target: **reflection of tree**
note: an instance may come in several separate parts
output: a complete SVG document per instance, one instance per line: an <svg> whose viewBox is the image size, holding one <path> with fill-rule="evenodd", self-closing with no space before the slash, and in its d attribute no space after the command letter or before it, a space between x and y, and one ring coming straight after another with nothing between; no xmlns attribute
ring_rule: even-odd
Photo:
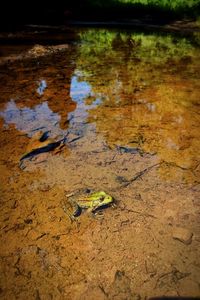
<svg viewBox="0 0 200 300"><path fill-rule="evenodd" d="M180 39L170 36L158 36L154 35L115 33L114 31L108 32L101 29L98 33L91 30L81 35L84 42L80 49L80 54L77 66L84 73L84 79L91 84L93 92L102 95L103 101L99 106L89 111L89 121L96 122L97 131L103 133L109 145L125 145L140 146L144 151L159 153L161 158L167 161L174 161L178 164L189 166L197 155L197 149L199 145L199 134L197 130L197 122L195 102L199 95L199 76L197 72L199 65L199 54L185 38Z"/></svg>
<svg viewBox="0 0 200 300"><path fill-rule="evenodd" d="M1 95L2 102L6 102L11 99L15 100L19 107L26 107L33 108L38 104L47 101L50 109L55 113L59 114L61 118L60 125L61 129L67 129L68 125L67 120L68 113L76 109L76 103L70 98L70 89L71 79L75 66L71 64L72 56L69 51L56 56L49 56L38 59L39 64L35 60L16 63L7 70L4 70L4 81L0 81ZM43 79L47 85L42 94L38 93L38 87ZM75 55L75 49L73 49L73 55Z"/></svg>

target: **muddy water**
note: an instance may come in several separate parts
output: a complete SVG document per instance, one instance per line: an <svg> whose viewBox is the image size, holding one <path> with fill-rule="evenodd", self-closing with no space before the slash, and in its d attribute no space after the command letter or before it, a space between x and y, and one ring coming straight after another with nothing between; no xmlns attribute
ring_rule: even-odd
<svg viewBox="0 0 200 300"><path fill-rule="evenodd" d="M200 228L199 184L200 162L199 152L200 136L199 124L200 116L199 106L200 86L200 54L198 40L177 36L139 33L99 29L87 29L76 31L76 39L63 51L50 51L43 55L26 56L27 46L22 51L22 56L8 62L0 66L0 129L1 227L1 246L0 250L1 268L0 294L2 299L145 299L154 296L200 296L200 262L199 258ZM65 211L66 195L83 188L106 191L115 198L116 206L103 209L93 216L85 211L72 223ZM55 142L64 138L64 147L58 150L37 152L20 161L24 154L42 145L37 139L39 131L48 133L48 138ZM177 227L180 235L175 240Z"/></svg>

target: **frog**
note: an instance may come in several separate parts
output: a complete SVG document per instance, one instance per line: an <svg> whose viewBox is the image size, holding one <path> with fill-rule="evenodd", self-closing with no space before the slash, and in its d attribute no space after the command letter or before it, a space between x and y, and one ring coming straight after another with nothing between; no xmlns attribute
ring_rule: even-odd
<svg viewBox="0 0 200 300"><path fill-rule="evenodd" d="M75 220L81 213L83 209L87 209L88 214L89 213L95 213L98 208L109 205L109 204L113 203L114 200L112 196L103 191L92 192L89 190L87 190L83 192L77 191L79 192L71 193L66 195L67 199L67 203L63 206L64 211L65 211L71 220Z"/></svg>

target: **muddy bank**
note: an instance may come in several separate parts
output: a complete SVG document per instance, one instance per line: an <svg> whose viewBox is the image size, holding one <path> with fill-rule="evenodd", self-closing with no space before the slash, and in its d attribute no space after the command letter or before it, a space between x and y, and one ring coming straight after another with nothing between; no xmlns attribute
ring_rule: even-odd
<svg viewBox="0 0 200 300"><path fill-rule="evenodd" d="M43 57L47 57L52 56L61 52L63 52L68 48L68 44L59 45L53 46L44 46L40 44L36 44L32 46L28 45L22 46L22 45L15 47L14 52L13 51L13 46L11 46L5 45L2 49L2 55L0 58L0 64L5 66L6 67L10 64L12 64L18 61L26 62L28 64L32 62L30 61L34 61Z"/></svg>
<svg viewBox="0 0 200 300"><path fill-rule="evenodd" d="M127 28L131 29L136 30L155 31L174 33L178 33L183 35L185 34L187 35L192 34L195 32L200 32L200 27L196 20L191 19L191 20L186 19L173 21L164 22L163 24L160 24L153 19L147 20L140 18L142 19L127 19L111 21L85 21L73 20L69 21L69 25L75 26L98 27L123 28Z"/></svg>
<svg viewBox="0 0 200 300"><path fill-rule="evenodd" d="M46 157L39 164L29 163L24 171L20 170L17 162L27 138L16 136L15 130L11 129L9 135L13 141L22 146L11 150L8 144L3 146L3 152L1 156L2 192L1 233L1 264L2 270L1 293L2 299L34 299L38 297L42 299L95 299L143 299L147 296L199 296L199 207L198 203L199 185L195 180L188 184L181 183L181 177L192 171L181 170L177 167L158 163L156 158L117 152L107 148L101 140L97 141L94 132L71 144L71 155ZM104 189L115 197L117 207L105 209L100 219L84 213L72 224L63 209L63 202L66 201L65 194L83 187ZM170 172L176 174L177 180L163 181L161 174ZM177 240L176 232L177 228L188 231L192 238L188 240L181 231ZM6 133L1 133L1 141Z"/></svg>
<svg viewBox="0 0 200 300"><path fill-rule="evenodd" d="M156 31L173 33L177 33L183 35L191 35L195 32L199 32L200 28L199 24L197 20L193 18L171 20L161 23L156 19L152 18L144 17L139 19L135 18L128 19L124 18L113 20L97 20L99 21L90 20L74 19L68 20L67 24L53 25L51 23L41 24L28 24L21 26L18 30L14 29L9 31L5 31L1 30L0 37L0 42L19 43L37 43L41 42L44 44L48 44L52 42L63 43L66 41L69 42L70 36L74 41L74 27L98 27L109 28L128 29L146 31Z"/></svg>

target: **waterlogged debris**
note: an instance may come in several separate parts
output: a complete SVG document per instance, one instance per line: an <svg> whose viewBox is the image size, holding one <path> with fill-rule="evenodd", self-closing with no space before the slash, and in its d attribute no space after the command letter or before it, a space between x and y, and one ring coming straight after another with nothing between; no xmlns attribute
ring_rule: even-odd
<svg viewBox="0 0 200 300"><path fill-rule="evenodd" d="M176 284L182 279L186 277L190 276L191 273L185 272L184 273L179 271L176 267L172 267L172 270L166 273L161 274L158 278L156 282L155 288L162 288L167 286L168 287L173 287L175 283Z"/></svg>
<svg viewBox="0 0 200 300"><path fill-rule="evenodd" d="M84 137L82 136L84 135L79 135L69 134L68 138L68 140L69 138L68 143L72 143Z"/></svg>
<svg viewBox="0 0 200 300"><path fill-rule="evenodd" d="M128 183L129 182L128 179L123 176L116 176L115 180L121 184Z"/></svg>
<svg viewBox="0 0 200 300"><path fill-rule="evenodd" d="M76 193L71 193L65 196L67 197L67 202L65 203L64 204L63 208L64 210L70 218L72 220L73 220L81 214L82 209L88 209L89 212L94 212L99 208L108 205L114 201L113 197L107 194L106 192L102 191L96 192L92 192L88 189L84 191L79 191Z"/></svg>
<svg viewBox="0 0 200 300"><path fill-rule="evenodd" d="M156 167L160 166L163 162L159 163L158 163L148 167L141 171L135 174L135 176L129 180L122 182L121 188L122 187L126 187L138 179L139 179L145 174L155 167Z"/></svg>
<svg viewBox="0 0 200 300"><path fill-rule="evenodd" d="M140 295L133 293L131 289L131 279L126 275L125 271L121 270L117 270L114 277L114 280L110 287L109 293L110 299L126 299L139 300L141 299ZM117 298L116 296L117 294Z"/></svg>
<svg viewBox="0 0 200 300"><path fill-rule="evenodd" d="M65 144L66 136L61 139L57 140L52 138L49 138L49 132L47 131L43 133L44 132L38 131L40 132L35 133L27 147L26 151L22 156L20 159L20 168L24 167L23 166L23 164L22 164L25 159L32 159L33 157L42 153L52 151L56 149L57 152L63 148Z"/></svg>
<svg viewBox="0 0 200 300"><path fill-rule="evenodd" d="M185 228L177 227L175 229L174 227L173 234L173 239L179 240L181 242L187 245L191 244L193 235L193 233L189 230Z"/></svg>
<svg viewBox="0 0 200 300"><path fill-rule="evenodd" d="M40 56L46 54L47 50L44 46L37 44L33 46L28 52L28 54L36 56Z"/></svg>
<svg viewBox="0 0 200 300"><path fill-rule="evenodd" d="M68 48L68 44L64 44L52 46L45 46L37 44L36 44L28 51L27 56L36 57L44 56L45 55L60 52L58 51L63 51L67 49Z"/></svg>
<svg viewBox="0 0 200 300"><path fill-rule="evenodd" d="M31 149L31 150L25 153L20 159L21 162L24 159L31 157L44 152L48 152L53 150L59 146L64 142L64 139L62 139L58 141L54 141L53 139L50 139L43 142L38 141L38 143L35 143Z"/></svg>
<svg viewBox="0 0 200 300"><path fill-rule="evenodd" d="M122 153L128 153L135 154L139 153L140 149L139 151L139 148L132 148L124 147L120 146L122 147L118 147L118 151L120 151Z"/></svg>
<svg viewBox="0 0 200 300"><path fill-rule="evenodd" d="M33 143L33 141L38 141L43 142L49 138L49 135L50 131L47 131L43 132L42 130L38 130L40 131L36 131L33 135L31 139Z"/></svg>
<svg viewBox="0 0 200 300"><path fill-rule="evenodd" d="M143 153L141 149L139 148L128 147L122 146L116 146L117 150L121 153L126 153L135 154L139 154L137 153L141 154Z"/></svg>
<svg viewBox="0 0 200 300"><path fill-rule="evenodd" d="M43 142L48 139L49 135L49 131L45 131L44 133L42 132L38 134L39 140L41 142Z"/></svg>

